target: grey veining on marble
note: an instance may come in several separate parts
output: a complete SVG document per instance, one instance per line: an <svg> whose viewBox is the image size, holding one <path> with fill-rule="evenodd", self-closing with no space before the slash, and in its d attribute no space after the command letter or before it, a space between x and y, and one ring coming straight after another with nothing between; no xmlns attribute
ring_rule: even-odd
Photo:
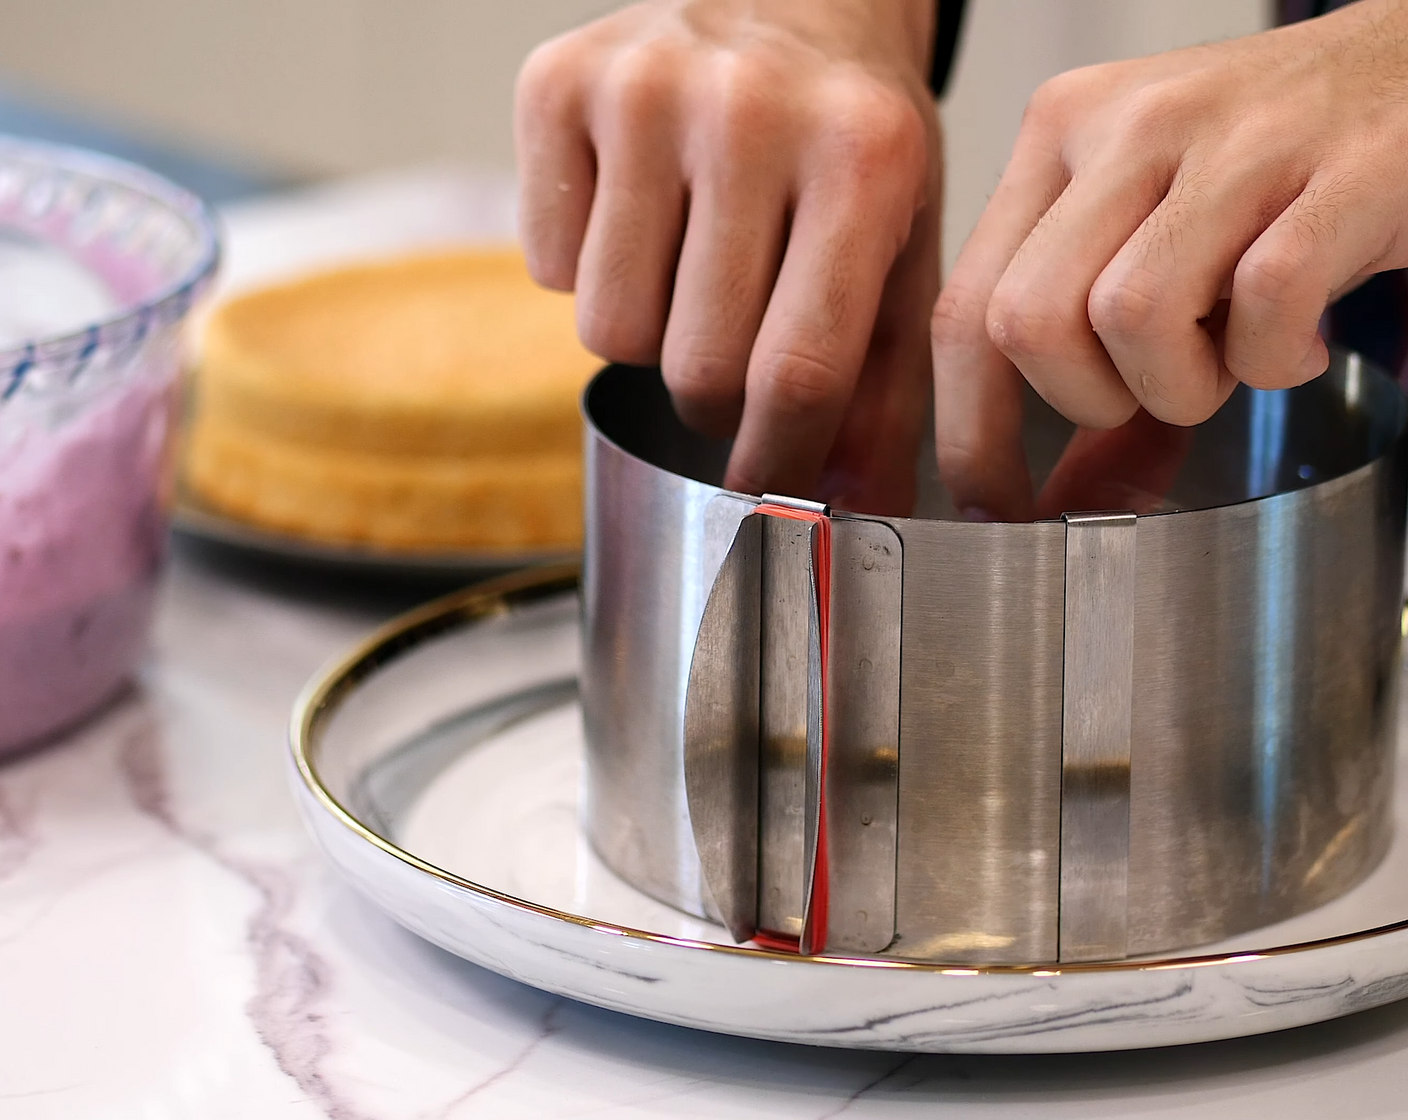
<svg viewBox="0 0 1408 1120"><path fill-rule="evenodd" d="M1401 1083L1408 1054L1408 1008L1388 1007L1351 1019L1270 1037L1140 1054L1031 1058L931 1057L825 1050L729 1038L636 1020L535 991L458 960L402 930L333 879L303 834L285 785L284 720L303 678L372 623L373 615L275 598L179 560L166 585L157 650L139 693L65 741L0 766L0 1115L5 1120L122 1120L158 1117L397 1120L534 1117L717 1118L928 1117L1177 1118L1188 1117L1369 1118L1408 1114Z"/></svg>

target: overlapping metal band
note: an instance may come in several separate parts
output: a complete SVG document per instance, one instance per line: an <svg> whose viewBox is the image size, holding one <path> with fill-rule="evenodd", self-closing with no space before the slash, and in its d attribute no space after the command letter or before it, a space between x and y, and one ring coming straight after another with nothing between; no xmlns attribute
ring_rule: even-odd
<svg viewBox="0 0 1408 1120"><path fill-rule="evenodd" d="M946 517L933 487L920 518L865 517L737 494L716 486L727 451L680 426L656 371L610 367L586 391L588 490L583 698L588 740L587 832L602 857L629 882L678 908L725 921L736 937L827 952L994 964L1113 959L1199 945L1301 912L1343 892L1369 872L1387 848L1401 628L1405 483L1404 403L1395 385L1351 356L1338 355L1329 375L1291 392L1239 394L1199 431L1168 499L1176 510L1147 516L1099 511L1028 524L972 524ZM1038 474L1065 433L1035 412L1027 443Z"/></svg>

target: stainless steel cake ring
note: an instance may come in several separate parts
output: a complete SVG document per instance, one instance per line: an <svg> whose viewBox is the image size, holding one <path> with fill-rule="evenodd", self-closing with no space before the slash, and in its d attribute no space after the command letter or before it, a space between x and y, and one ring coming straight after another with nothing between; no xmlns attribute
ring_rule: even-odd
<svg viewBox="0 0 1408 1120"><path fill-rule="evenodd" d="M681 909L723 920L734 935L807 951L991 964L1111 959L1203 944L1307 910L1349 889L1375 866L1388 845L1401 632L1405 511L1404 402L1395 385L1351 355L1340 354L1325 377L1285 393L1238 392L1219 415L1198 429L1163 513L1070 513L1062 521L980 525L940 517L878 518L729 492L717 486L728 451L681 426L656 371L610 366L588 387L583 699L587 745L586 831L599 855L631 884ZM1037 474L1063 432L1038 415L1027 435Z"/></svg>

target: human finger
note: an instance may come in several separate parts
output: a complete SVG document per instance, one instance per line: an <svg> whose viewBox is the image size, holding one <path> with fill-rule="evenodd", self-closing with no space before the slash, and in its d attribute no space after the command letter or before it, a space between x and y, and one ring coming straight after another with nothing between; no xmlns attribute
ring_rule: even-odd
<svg viewBox="0 0 1408 1120"><path fill-rule="evenodd" d="M608 360L640 366L658 363L685 218L686 199L679 158L678 88L668 53L644 47L614 61L600 81L587 117L598 161L596 190L577 268L577 325L584 346Z"/></svg>
<svg viewBox="0 0 1408 1120"><path fill-rule="evenodd" d="M887 274L908 239L926 174L925 126L913 104L882 101L869 107L853 101L838 144L823 145L809 154L781 268L751 354L745 382L745 406L726 475L729 487L755 493L765 490L803 496L812 494L850 399L867 352Z"/></svg>
<svg viewBox="0 0 1408 1120"><path fill-rule="evenodd" d="M928 329L929 314L938 291L940 193L936 182L931 202L916 217L910 240L887 277L869 348L853 396L822 472L819 492L823 500L849 511L890 516L908 516L913 512L918 454L924 431L932 381L932 359Z"/></svg>
<svg viewBox="0 0 1408 1120"><path fill-rule="evenodd" d="M1167 170L1157 148L1132 161L1123 145L1112 145L1073 176L1063 193L1037 223L1016 253L993 291L986 322L992 342L1016 365L1030 384L1055 409L1078 424L1098 428L1116 427L1129 419L1138 406L1092 324L1088 306L1093 285L1114 256L1160 202L1168 188Z"/></svg>
<svg viewBox="0 0 1408 1120"><path fill-rule="evenodd" d="M1220 299L1230 295L1230 281L1237 261L1265 227L1269 211L1276 214L1297 194L1300 184L1288 175L1267 175L1265 163L1214 170L1201 162L1181 167L1168 194L1102 272L1089 293L1090 320L1126 385L1143 408L1162 421L1187 425L1207 420L1225 401L1237 382L1222 361L1222 318L1213 314Z"/></svg>
<svg viewBox="0 0 1408 1120"><path fill-rule="evenodd" d="M1024 520L1030 517L1033 496L1022 438L1023 381L1015 366L993 343L987 331L987 310L992 293L1018 248L1065 187L1067 179L1059 148L1020 137L1008 167L964 248L936 304L931 325L934 373L936 447L940 477L964 516L982 520Z"/></svg>
<svg viewBox="0 0 1408 1120"><path fill-rule="evenodd" d="M575 283L578 259L594 195L597 164L585 120L585 77L583 60L570 40L554 40L540 46L531 54L519 73L515 92L514 135L520 186L518 216L520 239L531 275L539 283L554 290L571 291Z"/></svg>
<svg viewBox="0 0 1408 1120"><path fill-rule="evenodd" d="M760 125L758 107L735 100L714 114L714 120L697 131L685 160L692 197L662 346L661 367L678 414L693 428L720 439L734 435L742 415L748 362L780 265L792 184L786 154L777 150L789 140Z"/></svg>
<svg viewBox="0 0 1408 1120"><path fill-rule="evenodd" d="M1099 510L1130 510L1140 515L1160 511L1191 447L1195 432L1190 428L1163 423L1141 408L1130 420L1117 428L1106 430L1078 429L1038 495L1035 513L1036 518L1056 518L1067 512Z"/></svg>
<svg viewBox="0 0 1408 1120"><path fill-rule="evenodd" d="M1327 368L1330 355L1319 333L1319 321L1331 296L1374 267L1391 248L1397 222L1383 212L1385 202L1359 174L1328 168L1317 175L1242 256L1234 271L1224 348L1226 366L1237 380L1262 389L1292 387L1316 377Z"/></svg>

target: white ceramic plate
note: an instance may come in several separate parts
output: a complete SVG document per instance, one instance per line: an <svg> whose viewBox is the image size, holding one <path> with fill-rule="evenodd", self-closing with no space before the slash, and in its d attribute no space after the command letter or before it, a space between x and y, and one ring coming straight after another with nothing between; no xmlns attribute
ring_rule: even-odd
<svg viewBox="0 0 1408 1120"><path fill-rule="evenodd" d="M579 640L573 570L518 576L443 600L394 623L310 685L295 714L293 733L299 803L314 836L343 875L407 928L465 959L540 988L631 1014L725 1033L820 1045L935 1052L1050 1052L1122 1049L1196 1042L1283 1029L1367 1009L1408 995L1408 842L1398 842L1384 864L1353 893L1308 915L1179 958L1071 966L971 968L870 959L804 958L732 945L721 928L682 914L635 891L606 869L582 840L578 826L583 741L575 685ZM1408 812L1408 783L1400 782L1398 811Z"/></svg>

